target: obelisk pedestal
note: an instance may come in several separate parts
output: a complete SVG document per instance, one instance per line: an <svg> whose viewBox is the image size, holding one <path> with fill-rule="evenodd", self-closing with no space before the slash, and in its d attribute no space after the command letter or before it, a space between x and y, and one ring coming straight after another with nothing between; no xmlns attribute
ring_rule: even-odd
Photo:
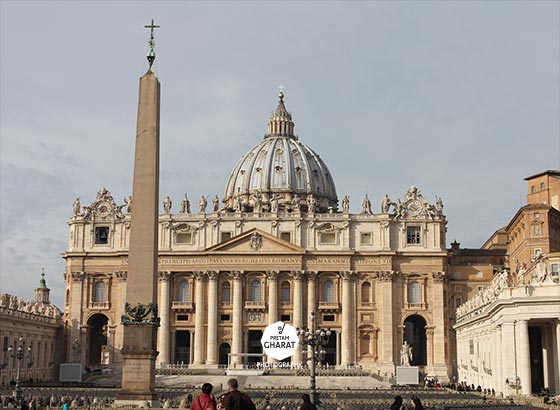
<svg viewBox="0 0 560 410"><path fill-rule="evenodd" d="M132 207L125 310L121 320L123 327L123 347L121 351L123 360L122 375L122 387L116 398L115 405L137 405L147 401L151 407L158 407L159 403L155 388L155 363L157 355L157 330L159 323L157 304L158 252L159 144L160 103L160 83L151 69L155 54L153 50L153 32L151 42L153 59L149 53L150 69L140 80L133 186L133 203Z"/></svg>

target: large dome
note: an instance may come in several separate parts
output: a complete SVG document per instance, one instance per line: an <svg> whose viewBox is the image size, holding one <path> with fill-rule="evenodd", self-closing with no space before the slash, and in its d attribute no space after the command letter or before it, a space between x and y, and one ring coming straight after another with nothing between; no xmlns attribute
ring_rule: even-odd
<svg viewBox="0 0 560 410"><path fill-rule="evenodd" d="M335 184L327 167L320 157L306 145L300 142L293 132L294 126L291 114L286 109L283 101L284 95L280 92L278 107L272 112L268 127L268 132L263 141L254 147L240 159L228 178L224 196L225 209L232 211L274 211L279 208L288 210L306 209L311 202L315 212L326 212L330 208L336 211L337 199Z"/></svg>

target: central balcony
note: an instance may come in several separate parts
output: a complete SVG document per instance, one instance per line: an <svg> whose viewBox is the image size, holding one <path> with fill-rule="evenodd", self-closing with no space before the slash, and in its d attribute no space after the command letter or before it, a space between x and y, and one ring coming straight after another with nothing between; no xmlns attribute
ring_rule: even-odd
<svg viewBox="0 0 560 410"><path fill-rule="evenodd" d="M266 302L264 301L245 301L245 305L244 306L246 311L265 311L266 309Z"/></svg>

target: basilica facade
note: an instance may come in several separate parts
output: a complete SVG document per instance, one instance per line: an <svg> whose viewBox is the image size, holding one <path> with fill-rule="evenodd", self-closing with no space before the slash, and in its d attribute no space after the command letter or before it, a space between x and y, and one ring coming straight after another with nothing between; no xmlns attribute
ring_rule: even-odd
<svg viewBox="0 0 560 410"><path fill-rule="evenodd" d="M195 368L240 367L274 359L258 356L262 351L260 340L265 327L280 320L301 329L311 326L310 316L314 314L317 326L332 330L323 362L340 368L359 367L390 377L399 363L399 351L405 340L413 347L412 364L443 381L452 380L454 352L449 304L448 255L446 248L446 220L441 199L429 203L417 187L403 188L403 196L394 201L387 196L377 199L374 208L366 195L358 214L350 213L348 197L339 200L333 177L323 160L296 136L291 113L285 108L284 95L280 93L277 108L272 112L264 139L243 155L226 180L223 199L203 197L192 206L186 195L173 205L173 198L165 197L159 218L158 303L160 322L158 333L158 365L163 366L179 363ZM123 204L117 204L109 191L103 187L92 202L84 207L77 198L69 225L69 248L63 255L66 261L64 318L67 343L79 339L81 347L81 363L91 366L120 366L123 330L120 320L125 305L131 213L135 198L127 198ZM304 360L304 352L300 348L289 360L295 367Z"/></svg>

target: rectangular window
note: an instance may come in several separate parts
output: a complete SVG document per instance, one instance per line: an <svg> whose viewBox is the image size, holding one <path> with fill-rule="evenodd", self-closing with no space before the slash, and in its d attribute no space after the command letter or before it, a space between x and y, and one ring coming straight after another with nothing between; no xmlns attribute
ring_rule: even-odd
<svg viewBox="0 0 560 410"><path fill-rule="evenodd" d="M455 293L462 293L463 288L462 285L455 285L454 288Z"/></svg>
<svg viewBox="0 0 560 410"><path fill-rule="evenodd" d="M540 217L540 213L538 212L534 212L534 218L539 218Z"/></svg>
<svg viewBox="0 0 560 410"><path fill-rule="evenodd" d="M230 232L222 232L221 235L221 242L225 242L230 240L232 236L232 233Z"/></svg>
<svg viewBox="0 0 560 410"><path fill-rule="evenodd" d="M531 193L535 193L536 191L535 187L533 184L531 187Z"/></svg>
<svg viewBox="0 0 560 410"><path fill-rule="evenodd" d="M540 186L541 191L544 190L545 190L545 183L541 183Z"/></svg>
<svg viewBox="0 0 560 410"><path fill-rule="evenodd" d="M177 233L176 236L176 243L179 244L192 244L193 240L193 234L191 233Z"/></svg>
<svg viewBox="0 0 560 410"><path fill-rule="evenodd" d="M335 316L333 315L323 315L323 322L334 322L335 320Z"/></svg>
<svg viewBox="0 0 560 410"><path fill-rule="evenodd" d="M284 322L289 322L291 319L290 315L281 315L280 320Z"/></svg>
<svg viewBox="0 0 560 410"><path fill-rule="evenodd" d="M457 279L461 279L461 272L455 272L454 274L454 278Z"/></svg>
<svg viewBox="0 0 560 410"><path fill-rule="evenodd" d="M285 240L283 241L290 242L291 240L291 232L281 232L280 235L280 239Z"/></svg>
<svg viewBox="0 0 560 410"><path fill-rule="evenodd" d="M554 263L550 264L550 272L556 276L557 276L560 271L560 264L558 263Z"/></svg>
<svg viewBox="0 0 560 410"><path fill-rule="evenodd" d="M96 227L95 230L95 244L108 244L109 236L109 227Z"/></svg>
<svg viewBox="0 0 560 410"><path fill-rule="evenodd" d="M534 251L534 255L537 256L541 255L542 253L542 249L540 248L535 248Z"/></svg>
<svg viewBox="0 0 560 410"><path fill-rule="evenodd" d="M335 245L336 243L336 233L321 233L320 236L320 242L321 244L330 245Z"/></svg>
<svg viewBox="0 0 560 410"><path fill-rule="evenodd" d="M177 321L188 321L189 319L189 315L177 315Z"/></svg>
<svg viewBox="0 0 560 410"><path fill-rule="evenodd" d="M228 314L223 314L220 316L220 320L222 321L226 321L226 322L230 321L230 315Z"/></svg>
<svg viewBox="0 0 560 410"><path fill-rule="evenodd" d="M462 299L460 297L456 297L455 300L455 308L458 308L462 303Z"/></svg>
<svg viewBox="0 0 560 410"><path fill-rule="evenodd" d="M420 227L416 226L409 226L411 227L407 227L407 244L420 244L421 242Z"/></svg>
<svg viewBox="0 0 560 410"><path fill-rule="evenodd" d="M469 340L469 353L470 355L474 355L474 342L471 338L471 340Z"/></svg>
<svg viewBox="0 0 560 410"><path fill-rule="evenodd" d="M364 232L360 234L360 244L363 245L372 245L373 243L373 237L372 233L368 233Z"/></svg>

